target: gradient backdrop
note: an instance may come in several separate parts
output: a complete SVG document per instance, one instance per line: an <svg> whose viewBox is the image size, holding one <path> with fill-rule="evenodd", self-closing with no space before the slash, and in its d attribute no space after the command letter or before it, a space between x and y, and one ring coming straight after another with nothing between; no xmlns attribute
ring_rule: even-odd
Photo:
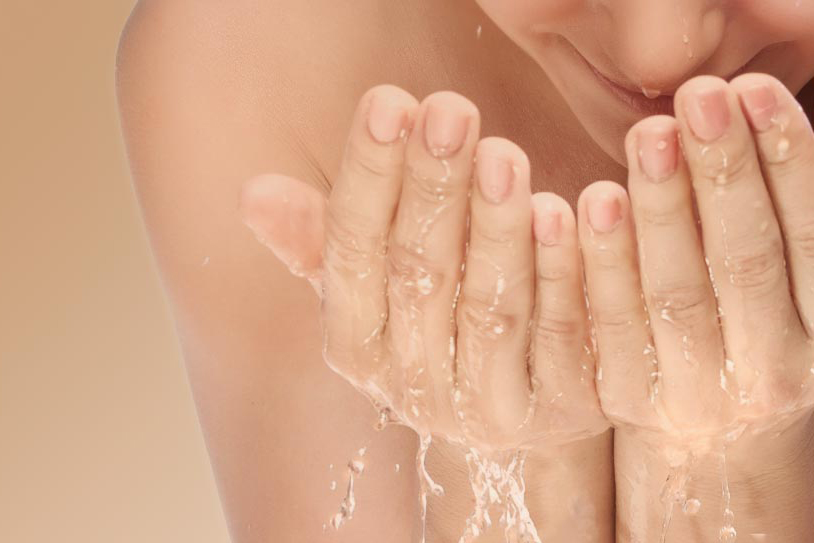
<svg viewBox="0 0 814 543"><path fill-rule="evenodd" d="M228 538L172 326L129 181L114 100L114 58L119 33L134 3L130 0L0 0L0 543L228 543Z"/></svg>

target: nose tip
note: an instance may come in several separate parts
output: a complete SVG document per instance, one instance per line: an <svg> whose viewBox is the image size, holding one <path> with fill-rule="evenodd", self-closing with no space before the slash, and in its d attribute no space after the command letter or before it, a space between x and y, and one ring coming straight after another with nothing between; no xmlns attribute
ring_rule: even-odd
<svg viewBox="0 0 814 543"><path fill-rule="evenodd" d="M613 18L621 24L613 30L621 35L616 63L623 75L631 84L640 86L646 94L673 94L680 85L699 70L718 49L724 34L725 20L721 10L710 8L707 0L694 0L683 3L683 9L679 9L673 2L646 0L633 0L615 4L625 11Z"/></svg>

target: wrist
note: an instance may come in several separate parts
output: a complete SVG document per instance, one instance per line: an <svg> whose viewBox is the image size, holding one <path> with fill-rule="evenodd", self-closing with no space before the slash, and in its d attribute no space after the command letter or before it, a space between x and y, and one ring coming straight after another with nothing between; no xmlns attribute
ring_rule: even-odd
<svg viewBox="0 0 814 543"><path fill-rule="evenodd" d="M809 409L783 420L781 424L748 427L735 441L710 440L701 447L687 448L683 452L675 443L659 442L651 436L645 439L641 433L628 429L618 429L616 433L615 454L617 521L617 542L660 541L671 502L673 506L667 541L718 542L722 528L727 528L725 490L727 483L731 499L728 508L734 516L733 527L738 534L746 534L737 541L750 541L750 534L766 534L765 541L808 542L814 516L814 499L809 491L814 483L814 448L812 444L813 418Z"/></svg>
<svg viewBox="0 0 814 543"><path fill-rule="evenodd" d="M600 435L568 443L555 445L541 445L529 451L526 459L524 472L526 505L541 539L548 543L580 543L585 542L610 543L614 541L613 435L610 430ZM431 497L428 515L428 541L457 541L464 530L467 518L473 511L475 504L465 457L466 451L458 446L447 443L434 443L428 459L429 468L436 481L445 487L445 496L441 498ZM491 511L493 527L478 540L487 543L504 541L502 527L498 525L499 512Z"/></svg>

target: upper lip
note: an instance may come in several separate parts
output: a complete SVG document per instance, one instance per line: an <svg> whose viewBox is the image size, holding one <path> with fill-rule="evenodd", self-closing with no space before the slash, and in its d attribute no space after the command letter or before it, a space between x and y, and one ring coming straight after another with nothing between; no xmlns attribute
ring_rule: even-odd
<svg viewBox="0 0 814 543"><path fill-rule="evenodd" d="M628 82L621 81L614 77L608 75L586 59L585 60L589 66L600 76L612 84L628 92L635 94L644 95L643 91L648 85L636 86ZM746 72L753 59L749 59L751 60L725 77L721 76L724 80L729 81L741 74ZM662 89L654 88L661 97L673 96L678 87L670 89Z"/></svg>

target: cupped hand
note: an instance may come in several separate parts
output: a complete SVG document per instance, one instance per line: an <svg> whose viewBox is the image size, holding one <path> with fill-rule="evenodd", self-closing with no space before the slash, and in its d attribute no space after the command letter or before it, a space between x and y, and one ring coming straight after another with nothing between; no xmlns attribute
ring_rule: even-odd
<svg viewBox="0 0 814 543"><path fill-rule="evenodd" d="M814 138L810 124L792 94L781 83L768 75L746 74L728 83L715 77L699 77L685 83L675 94L675 117L661 116L644 119L630 130L627 141L630 201L622 187L604 181L586 188L579 201L579 229L585 264L590 307L596 328L600 366L598 386L604 411L616 426L642 430L659 440L705 443L713 438L734 439L748 426L756 430L779 427L790 416L812 406L814 307Z"/></svg>
<svg viewBox="0 0 814 543"><path fill-rule="evenodd" d="M375 403L384 416L413 427L422 435L435 435L488 450L528 447L542 441L573 440L605 431L607 423L599 408L575 217L566 201L550 193L531 194L529 163L522 150L504 138L480 138L479 112L471 102L452 92L435 93L419 103L403 89L382 85L364 94L355 113L342 164L328 200L307 184L279 175L257 177L244 186L241 206L246 223L293 271L309 278L321 297L325 361Z"/></svg>

